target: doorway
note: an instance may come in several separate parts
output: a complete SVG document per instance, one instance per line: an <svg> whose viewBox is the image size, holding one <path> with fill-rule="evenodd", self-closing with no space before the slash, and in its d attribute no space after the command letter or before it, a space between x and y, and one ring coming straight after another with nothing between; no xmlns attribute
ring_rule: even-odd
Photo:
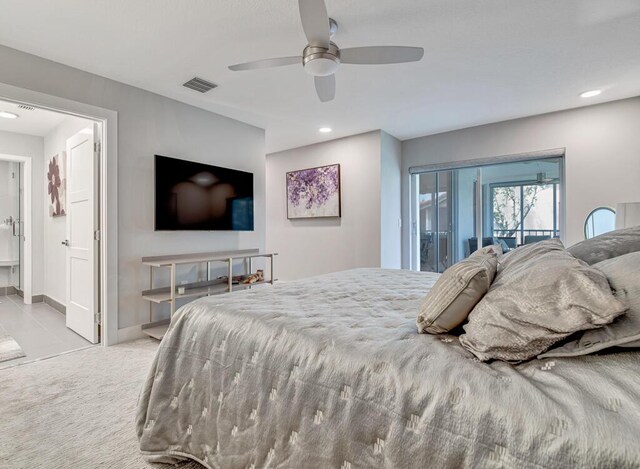
<svg viewBox="0 0 640 469"><path fill-rule="evenodd" d="M485 245L500 244L505 253L522 245L561 236L561 215L564 211L563 194L563 157L521 158L514 161L502 160L498 163L466 164L456 167L422 168L412 174L413 209L412 214L412 269L440 273Z"/></svg>
<svg viewBox="0 0 640 469"><path fill-rule="evenodd" d="M0 342L6 336L20 347L15 360L7 360L0 356L0 367L16 364L100 343L99 288L100 284L99 193L102 123L82 117L0 99L0 109L7 115L13 115L12 122L0 121L0 205ZM2 152L8 150L18 154L8 155Z"/></svg>
<svg viewBox="0 0 640 469"><path fill-rule="evenodd" d="M22 205L22 196L23 190L22 175L24 171L22 167L25 164L7 155L0 155L0 295L6 296L22 291L23 284L21 264L24 253L24 246L22 233L24 207Z"/></svg>

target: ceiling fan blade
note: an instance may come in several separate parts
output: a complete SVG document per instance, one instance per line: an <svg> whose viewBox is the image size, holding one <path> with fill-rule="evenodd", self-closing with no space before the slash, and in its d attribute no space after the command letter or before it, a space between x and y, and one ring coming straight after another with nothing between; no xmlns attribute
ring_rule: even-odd
<svg viewBox="0 0 640 469"><path fill-rule="evenodd" d="M277 67L298 64L302 64L302 57L298 56L290 56L292 57L287 57L266 59L240 64L229 66L228 68L233 71L238 71L253 70Z"/></svg>
<svg viewBox="0 0 640 469"><path fill-rule="evenodd" d="M387 46L375 46L371 47L361 47L340 49L340 59L341 63L350 64L390 64L420 61L424 55L424 49L419 47Z"/></svg>
<svg viewBox="0 0 640 469"><path fill-rule="evenodd" d="M317 77L319 76L314 77L315 85L318 96L321 102L327 102L333 100L335 96L336 83L335 79L335 75L328 75L330 76Z"/></svg>
<svg viewBox="0 0 640 469"><path fill-rule="evenodd" d="M324 0L299 0L299 8L303 29L309 44L328 48L330 40L330 30L329 19L326 6Z"/></svg>

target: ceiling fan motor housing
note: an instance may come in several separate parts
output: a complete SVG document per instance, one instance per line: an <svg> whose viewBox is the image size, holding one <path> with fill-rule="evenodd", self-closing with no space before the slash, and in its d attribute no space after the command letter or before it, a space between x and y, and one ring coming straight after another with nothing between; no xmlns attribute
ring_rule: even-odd
<svg viewBox="0 0 640 469"><path fill-rule="evenodd" d="M309 45L304 49L303 56L303 65L308 74L319 77L332 75L336 72L340 64L340 53L339 49L335 43L331 42L330 43L328 48L313 45Z"/></svg>

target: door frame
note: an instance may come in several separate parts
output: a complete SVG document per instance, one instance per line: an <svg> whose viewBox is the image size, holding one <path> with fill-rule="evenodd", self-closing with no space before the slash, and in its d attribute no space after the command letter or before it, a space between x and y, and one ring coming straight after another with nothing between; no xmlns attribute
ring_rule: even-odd
<svg viewBox="0 0 640 469"><path fill-rule="evenodd" d="M408 246L410 270L420 270L418 243L415 238L419 236L419 187L419 174L438 172L472 167L480 169L485 166L489 166L527 161L550 159L559 159L560 207L557 214L560 237L563 242L566 235L566 188L565 165L566 148L557 148L553 149L483 158L471 159L445 163L438 163L409 167L409 222L411 229L403 240L403 247ZM476 207L476 236L482 240L482 206L482 175L479 171L476 189L477 202Z"/></svg>
<svg viewBox="0 0 640 469"><path fill-rule="evenodd" d="M20 258L20 265L21 273L24 279L24 285L21 285L24 297L23 300L25 304L32 304L32 298L33 294L32 289L32 160L31 156L26 156L7 154L0 154L0 161L9 161L24 164L22 177L23 179L23 194L24 214L20 214L24 229L24 246L23 244L24 259Z"/></svg>
<svg viewBox="0 0 640 469"><path fill-rule="evenodd" d="M116 111L95 106L6 84L0 82L0 98L12 102L92 120L102 124L101 147L99 167L99 178L100 242L99 254L100 262L100 279L99 292L101 319L100 341L103 346L118 344L118 210L117 177L118 164L117 125L118 115Z"/></svg>

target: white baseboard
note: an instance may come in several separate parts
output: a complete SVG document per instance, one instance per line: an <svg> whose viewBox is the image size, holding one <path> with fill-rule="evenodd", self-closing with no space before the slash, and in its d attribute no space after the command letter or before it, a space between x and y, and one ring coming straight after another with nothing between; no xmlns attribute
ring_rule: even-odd
<svg viewBox="0 0 640 469"><path fill-rule="evenodd" d="M118 343L122 343L131 341L136 340L142 338L149 337L143 333L140 325L132 326L127 328L119 329L118 332Z"/></svg>

